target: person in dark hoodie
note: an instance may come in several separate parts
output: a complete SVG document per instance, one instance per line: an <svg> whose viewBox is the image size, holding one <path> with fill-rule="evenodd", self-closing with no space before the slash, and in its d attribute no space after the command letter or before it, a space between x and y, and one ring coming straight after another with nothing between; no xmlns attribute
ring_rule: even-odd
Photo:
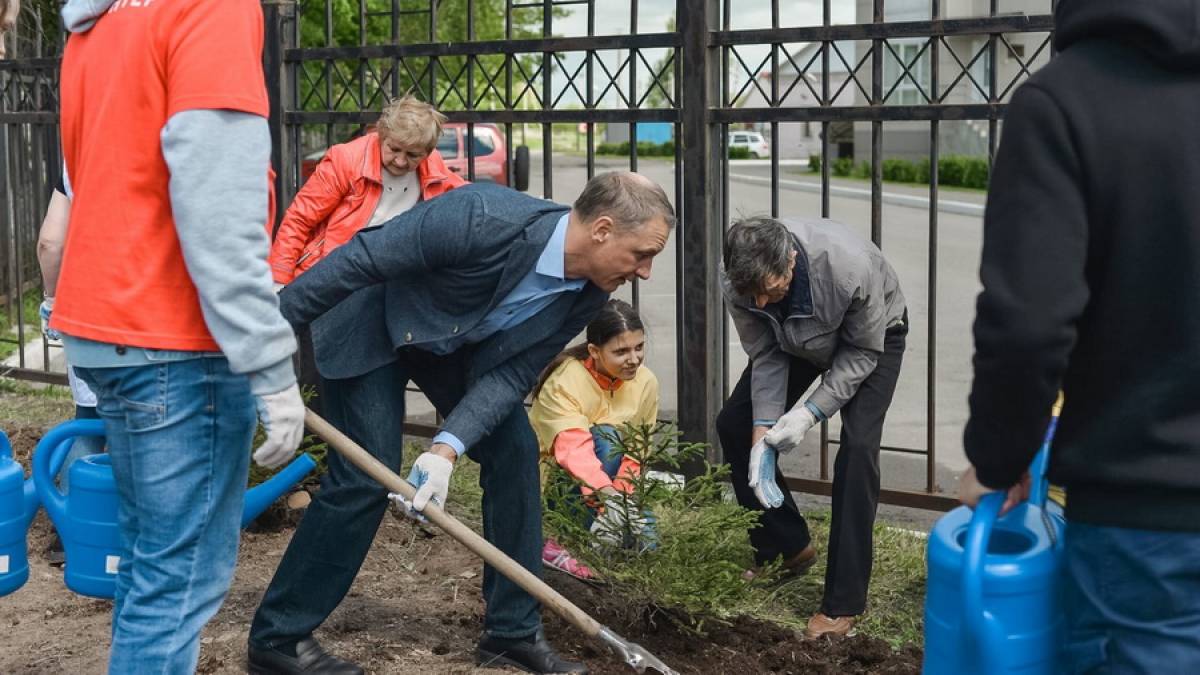
<svg viewBox="0 0 1200 675"><path fill-rule="evenodd" d="M1066 400L1051 453L1050 479L1067 487L1066 575L1063 582L1068 625L1061 672L1175 672L1200 663L1200 457L1200 151L1200 4L1192 0L1064 0L1057 7L1055 45L1061 53L1014 93L1006 118L987 203L975 337L974 380L964 442L972 467L961 479L960 498L972 507L989 490L1008 490L1007 508L1028 494L1026 469L1037 449L1060 385Z"/></svg>

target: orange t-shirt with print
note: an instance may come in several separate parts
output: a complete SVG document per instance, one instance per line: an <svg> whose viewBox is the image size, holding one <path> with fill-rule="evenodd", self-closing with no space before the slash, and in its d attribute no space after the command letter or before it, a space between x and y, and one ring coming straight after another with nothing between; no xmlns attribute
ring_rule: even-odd
<svg viewBox="0 0 1200 675"><path fill-rule="evenodd" d="M197 291L187 271L176 232L169 194L169 174L161 148L161 130L173 114L192 109L228 109L267 117L268 104L262 67L263 19L258 0L117 0L90 30L69 37L61 68L61 129L65 163L75 193L52 325L68 335L114 344L184 351L219 351L203 319ZM220 223L213 223L212 237L221 237Z"/></svg>

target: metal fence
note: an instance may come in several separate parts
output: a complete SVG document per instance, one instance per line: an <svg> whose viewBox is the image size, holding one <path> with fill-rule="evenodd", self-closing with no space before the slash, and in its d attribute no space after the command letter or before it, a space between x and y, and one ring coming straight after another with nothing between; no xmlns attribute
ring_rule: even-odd
<svg viewBox="0 0 1200 675"><path fill-rule="evenodd" d="M49 370L52 353L59 351L30 341L41 333L36 308L41 299L41 279L36 253L38 231L49 199L50 190L59 173L58 96L58 66L61 49L55 9L35 4L20 13L17 30L9 37L8 60L0 60L0 149L4 159L0 163L0 296L0 350L13 353L0 368L0 374L35 381L66 384L65 375Z"/></svg>
<svg viewBox="0 0 1200 675"><path fill-rule="evenodd" d="M911 256L913 236L922 236L920 269L903 278L914 324L908 358L923 364L923 411L895 424L906 442L886 443L885 452L925 462L919 484L884 488L884 502L943 509L952 501L936 493L941 419L939 343L944 343L938 308L950 262L939 251L946 203L938 173L948 155L974 154L990 159L1012 89L1049 57L1053 2L1041 0L864 0L814 3L773 0L420 0L267 0L265 54L278 193L285 206L323 150L373 122L386 99L411 91L438 106L461 129L460 158L467 179L488 179L484 164L502 154L503 180L517 184L527 145L532 151L532 193L569 203L587 178L616 166L639 170L665 184L680 215L673 245L648 283L636 284L627 292L651 325L651 366L675 374L664 383L664 410L692 440L715 441L714 421L742 356L732 340L717 280L723 227L746 206L773 215L818 215L857 221L887 255ZM6 283L32 278L29 249L54 151L54 64L38 53L0 67L5 81L1 121L9 147L5 172ZM829 494L831 435L826 424L813 463L788 480L795 490ZM730 132L762 133L770 159L730 161ZM924 187L886 187L884 175L903 157L929 174ZM846 194L863 203L860 217L837 213ZM795 175L809 154L819 159L819 171ZM891 210L923 203L925 208L893 220ZM474 142L493 128L503 142ZM849 168L864 180L860 185L838 176ZM638 142L665 133L670 144ZM978 197L964 192L968 211L977 208ZM975 281L950 280L970 292ZM15 137L24 155L11 150Z"/></svg>

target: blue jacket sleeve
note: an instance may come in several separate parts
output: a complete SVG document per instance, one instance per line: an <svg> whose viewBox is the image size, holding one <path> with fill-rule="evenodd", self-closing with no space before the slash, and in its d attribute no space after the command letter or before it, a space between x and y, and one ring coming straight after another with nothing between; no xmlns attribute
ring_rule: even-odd
<svg viewBox="0 0 1200 675"><path fill-rule="evenodd" d="M433 200L426 201L378 227L365 229L296 279L280 293L280 305L284 316L294 327L309 324L357 290L372 285L404 277L420 277L469 259L475 232L484 225L485 218L480 197L467 190L454 190Z"/></svg>
<svg viewBox="0 0 1200 675"><path fill-rule="evenodd" d="M607 299L607 294L589 285L576 300L565 321L553 332L541 341L485 372L471 385L461 401L446 419L442 429L458 438L468 451L498 426L529 393L542 369L574 338L582 332Z"/></svg>

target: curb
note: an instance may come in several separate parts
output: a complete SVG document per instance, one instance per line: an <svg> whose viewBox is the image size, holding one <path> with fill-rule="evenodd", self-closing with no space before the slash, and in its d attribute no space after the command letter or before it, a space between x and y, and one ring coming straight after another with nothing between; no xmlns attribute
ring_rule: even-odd
<svg viewBox="0 0 1200 675"><path fill-rule="evenodd" d="M938 211L962 215L982 217L984 213L984 205L967 202L938 199ZM895 193L883 192L882 203L924 210L929 209L929 198ZM864 199L870 199L871 193L869 189L830 185L829 190L831 195ZM821 193L821 183L784 179L779 179L779 185L794 190L815 193ZM729 173L730 180L746 183L770 186L771 182L769 178L745 174Z"/></svg>

